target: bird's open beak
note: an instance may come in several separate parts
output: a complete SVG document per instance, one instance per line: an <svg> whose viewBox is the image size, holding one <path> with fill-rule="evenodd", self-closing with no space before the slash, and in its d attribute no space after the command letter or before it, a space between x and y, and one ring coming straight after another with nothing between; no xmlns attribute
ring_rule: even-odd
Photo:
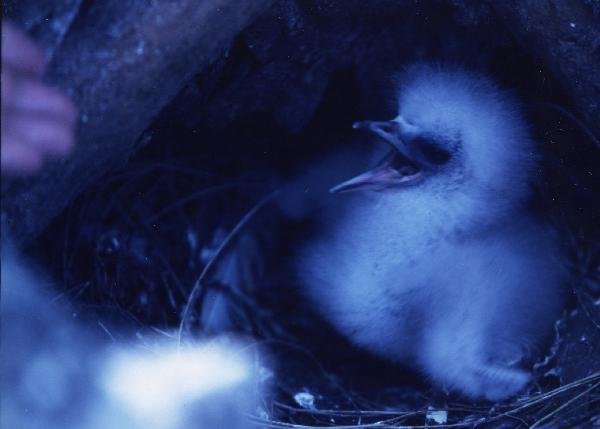
<svg viewBox="0 0 600 429"><path fill-rule="evenodd" d="M372 121L361 121L353 124L353 129L366 129L376 134L392 146L394 150L387 156L374 168L349 180L337 185L330 189L330 193L338 193L359 190L381 190L392 187L411 183L420 178L421 174L420 170L416 168L411 156L410 149L399 137L399 124L394 121L384 121L380 122Z"/></svg>
<svg viewBox="0 0 600 429"><path fill-rule="evenodd" d="M410 183L418 179L421 175L420 171L406 167L406 169L399 169L393 166L391 160L385 160L374 168L351 179L337 185L329 190L332 193L338 193L359 190L374 190L378 191L392 187Z"/></svg>

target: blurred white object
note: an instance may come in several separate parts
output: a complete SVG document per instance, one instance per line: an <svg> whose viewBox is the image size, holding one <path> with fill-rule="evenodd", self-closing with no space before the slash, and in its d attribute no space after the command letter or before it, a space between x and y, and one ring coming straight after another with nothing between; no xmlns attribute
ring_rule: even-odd
<svg viewBox="0 0 600 429"><path fill-rule="evenodd" d="M189 427L214 428L218 421L230 428L235 414L232 410L251 412L252 409L239 410L240 406L245 402L249 405L252 393L248 384L251 377L251 367L247 359L232 347L222 345L217 342L213 342L190 347L184 347L180 349L173 345L161 345L156 351L124 349L111 354L106 369L103 373L103 392L136 423L137 427L151 427L157 429L164 429ZM209 425L206 416L211 416Z"/></svg>
<svg viewBox="0 0 600 429"><path fill-rule="evenodd" d="M230 428L234 429L252 427L245 414L255 412L258 393L253 374L253 367L245 344L222 338L203 343L178 347L175 340L167 341L162 338L146 339L144 343L114 344L95 336L84 325L73 322L69 308L51 302L49 291L42 291L48 285L4 242L2 249L2 340L1 348L2 398L1 426L5 428L126 429ZM154 341L155 345L148 345L148 340Z"/></svg>

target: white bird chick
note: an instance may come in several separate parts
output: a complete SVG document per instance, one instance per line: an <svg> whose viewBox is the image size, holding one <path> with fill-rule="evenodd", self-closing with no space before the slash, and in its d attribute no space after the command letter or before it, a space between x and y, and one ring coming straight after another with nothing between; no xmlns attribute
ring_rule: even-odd
<svg viewBox="0 0 600 429"><path fill-rule="evenodd" d="M399 116L387 122L357 122L354 127L372 131L393 147L376 167L333 188L330 207L323 209L323 232L303 247L296 264L304 289L325 318L352 341L378 355L419 368L436 384L472 398L499 400L515 394L527 384L531 374L520 367L550 332L561 306L561 292L566 275L555 231L525 209L536 161L535 147L517 102L484 76L459 69L418 65L405 72L398 97Z"/></svg>

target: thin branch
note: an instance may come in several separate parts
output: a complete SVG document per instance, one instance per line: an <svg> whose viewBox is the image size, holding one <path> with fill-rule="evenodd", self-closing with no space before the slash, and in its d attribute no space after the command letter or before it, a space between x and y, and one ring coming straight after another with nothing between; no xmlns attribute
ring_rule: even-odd
<svg viewBox="0 0 600 429"><path fill-rule="evenodd" d="M579 394L575 396L560 406L550 413L538 420L532 425L531 425L529 429L533 429L540 426L544 422L564 409L582 397L586 395L598 387L600 387L600 381Z"/></svg>
<svg viewBox="0 0 600 429"><path fill-rule="evenodd" d="M209 262L205 266L195 283L188 297L181 319L178 332L178 346L180 346L186 321L199 293L204 282L207 276L238 233L243 229L259 210L272 200L279 192L275 190L260 201L241 219L225 238Z"/></svg>

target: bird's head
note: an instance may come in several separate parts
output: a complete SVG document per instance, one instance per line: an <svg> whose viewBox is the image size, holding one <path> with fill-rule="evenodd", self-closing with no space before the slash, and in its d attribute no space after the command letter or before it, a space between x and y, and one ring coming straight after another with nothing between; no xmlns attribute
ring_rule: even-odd
<svg viewBox="0 0 600 429"><path fill-rule="evenodd" d="M370 131L388 144L389 152L374 168L336 186L331 189L332 193L363 190L401 192L408 187L432 186L449 195L453 190L480 195L505 196L512 200L519 199L528 192L528 183L535 161L533 144L518 104L510 94L500 89L489 78L460 69L419 65L409 68L400 79L401 85L397 95L399 111L398 117L387 121L364 121L355 123L354 128Z"/></svg>

